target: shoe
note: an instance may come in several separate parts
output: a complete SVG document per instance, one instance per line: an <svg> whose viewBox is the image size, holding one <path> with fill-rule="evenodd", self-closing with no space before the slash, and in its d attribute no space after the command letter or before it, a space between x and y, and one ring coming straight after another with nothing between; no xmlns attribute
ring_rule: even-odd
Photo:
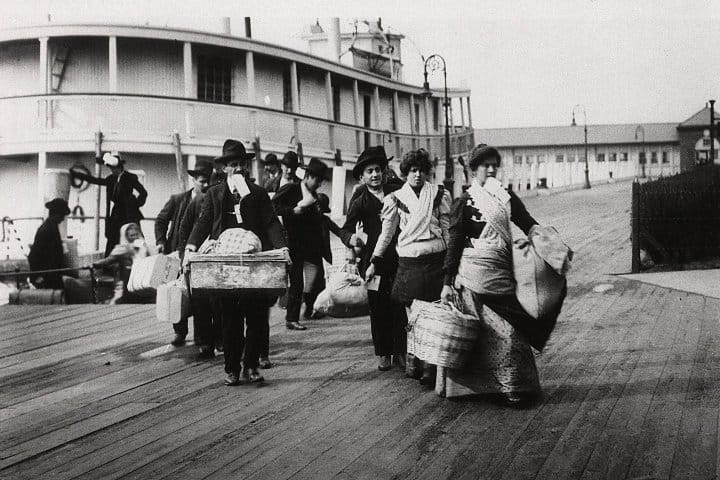
<svg viewBox="0 0 720 480"><path fill-rule="evenodd" d="M239 374L233 372L229 373L228 373L224 381L225 385L230 386L236 386L241 384L239 376Z"/></svg>
<svg viewBox="0 0 720 480"><path fill-rule="evenodd" d="M384 356L380 356L379 359L378 370L383 371L387 371L391 369L391 358L388 354Z"/></svg>
<svg viewBox="0 0 720 480"><path fill-rule="evenodd" d="M300 331L307 330L305 326L296 321L294 322L287 322L286 324L286 328L290 330L302 330Z"/></svg>
<svg viewBox="0 0 720 480"><path fill-rule="evenodd" d="M215 354L214 347L210 346L202 346L198 355L198 359L210 359L214 358Z"/></svg>
<svg viewBox="0 0 720 480"><path fill-rule="evenodd" d="M186 335L182 334L176 334L174 338L171 342L171 345L177 347L183 346L186 342Z"/></svg>
<svg viewBox="0 0 720 480"><path fill-rule="evenodd" d="M219 352L223 352L223 344L221 343L215 345L215 350L217 350Z"/></svg>
<svg viewBox="0 0 720 480"><path fill-rule="evenodd" d="M243 372L243 376L247 383L259 383L264 381L264 377L260 374L256 368L248 370L246 368Z"/></svg>
<svg viewBox="0 0 720 480"><path fill-rule="evenodd" d="M265 357L266 358L260 358L259 363L259 367L262 369L268 369L272 368L273 364L270 362L269 358Z"/></svg>
<svg viewBox="0 0 720 480"><path fill-rule="evenodd" d="M399 368L404 371L407 366L406 357L405 353L400 355L394 355L393 358L393 365L397 366Z"/></svg>
<svg viewBox="0 0 720 480"><path fill-rule="evenodd" d="M427 386L434 387L436 382L436 367L433 365L426 364L423 370L423 373L419 381L421 385Z"/></svg>

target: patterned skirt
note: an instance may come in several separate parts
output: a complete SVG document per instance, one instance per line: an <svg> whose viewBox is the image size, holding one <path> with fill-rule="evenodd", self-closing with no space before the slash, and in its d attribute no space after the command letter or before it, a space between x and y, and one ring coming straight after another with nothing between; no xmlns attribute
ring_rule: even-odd
<svg viewBox="0 0 720 480"><path fill-rule="evenodd" d="M438 394L443 394L449 398L469 395L497 393L540 393L540 386L538 373L534 355L531 346L507 321L484 304L479 294L463 288L460 294L460 299L467 311L475 313L482 325L479 338L470 355L470 359L467 365L461 369L438 368L438 379L436 390Z"/></svg>

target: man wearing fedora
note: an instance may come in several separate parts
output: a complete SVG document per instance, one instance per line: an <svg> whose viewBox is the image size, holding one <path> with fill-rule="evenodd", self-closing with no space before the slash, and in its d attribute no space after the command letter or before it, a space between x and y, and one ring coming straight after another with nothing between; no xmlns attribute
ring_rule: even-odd
<svg viewBox="0 0 720 480"><path fill-rule="evenodd" d="M225 165L226 180L208 190L201 212L190 234L186 247L186 261L188 252L195 252L206 238L217 239L223 231L232 228L243 228L252 232L259 237L263 251L274 249L284 249L289 260L284 230L273 209L272 203L266 191L250 181L247 164L255 155L246 151L244 145L238 141L230 139L225 141L221 155L214 160ZM221 298L223 345L226 377L225 383L231 386L240 384L241 362L244 366L243 375L247 382L254 383L264 381L258 370L260 351L263 340L264 323L268 322L270 306L276 301L275 297L264 298L255 294ZM246 339L243 333L246 325Z"/></svg>
<svg viewBox="0 0 720 480"><path fill-rule="evenodd" d="M98 178L78 171L74 169L70 170L71 177L80 179L92 184L106 186L106 206L105 235L107 240L105 256L109 255L115 245L119 244L120 234L120 229L124 224L133 223L140 225L140 221L143 217L140 209L145 203L147 196L147 192L136 175L124 169L125 160L118 154L105 153L102 158L96 161L107 166L111 169L111 174L104 178ZM132 191L138 192L136 197Z"/></svg>
<svg viewBox="0 0 720 480"><path fill-rule="evenodd" d="M362 224L367 239L365 245L356 240L354 244L345 241L347 247L361 247L360 273L363 277L370 262L382 228L380 213L386 195L399 189L401 185L394 182L387 182L386 170L390 159L382 146L372 146L363 151L353 169L353 176L361 182L350 200L346 221L342 228L346 234L355 233L358 224ZM381 276L377 290L368 289L368 297L370 309L371 331L375 353L379 360L378 368L383 372L391 368L391 355L398 367L405 369L407 316L404 306L391 298L391 292L398 261L395 245L397 238L396 234L382 261L382 265L376 268L376 275Z"/></svg>
<svg viewBox="0 0 720 480"><path fill-rule="evenodd" d="M304 264L308 263L317 266L322 266L323 250L323 215L318 207L317 201L318 197L317 191L323 182L329 168L317 158L312 158L307 166L303 166L306 175L300 183L289 183L280 188L273 200L277 214L281 216L288 235L288 241L292 263L288 296L286 320L286 328L293 330L307 330L299 321L300 310L303 302L304 278ZM306 304L313 305L314 299L306 298ZM311 291L307 291L306 296L317 295ZM305 312L307 316L313 312Z"/></svg>
<svg viewBox="0 0 720 480"><path fill-rule="evenodd" d="M59 269L64 268L64 253L59 226L70 212L67 200L56 198L44 204L48 211L48 217L37 230L28 258L31 271ZM63 289L63 283L61 273L46 273L33 279L33 283L37 288L56 289Z"/></svg>
<svg viewBox="0 0 720 480"><path fill-rule="evenodd" d="M171 195L167 202L158 214L155 223L155 236L158 253L170 253L177 250L179 246L180 228L181 222L185 215L190 202L199 195L203 195L209 187L209 183L213 168L212 163L204 159L198 159L195 168L187 171L192 179L192 188L185 192ZM171 343L174 347L184 345L188 330L187 318L173 325L175 336ZM198 338L199 325L204 322L199 322L198 316L193 313L196 339L196 345L204 345ZM201 348L201 356L208 356L207 352Z"/></svg>
<svg viewBox="0 0 720 480"><path fill-rule="evenodd" d="M271 198L275 192L279 189L282 175L280 162L274 153L269 153L265 158L263 162L264 176L262 183L263 188L270 194Z"/></svg>

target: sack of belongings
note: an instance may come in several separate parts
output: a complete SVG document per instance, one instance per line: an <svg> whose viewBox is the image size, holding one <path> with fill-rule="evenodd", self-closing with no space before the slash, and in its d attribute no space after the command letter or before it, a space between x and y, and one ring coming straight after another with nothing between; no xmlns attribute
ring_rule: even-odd
<svg viewBox="0 0 720 480"><path fill-rule="evenodd" d="M320 293L315 301L315 312L338 318L355 317L369 314L369 307L367 289L365 282L359 274L356 266L347 264L339 271L331 275L326 288Z"/></svg>

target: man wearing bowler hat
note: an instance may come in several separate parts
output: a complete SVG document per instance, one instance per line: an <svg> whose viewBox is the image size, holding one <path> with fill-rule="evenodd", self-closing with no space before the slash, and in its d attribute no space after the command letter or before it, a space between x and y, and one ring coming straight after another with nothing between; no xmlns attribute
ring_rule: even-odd
<svg viewBox="0 0 720 480"><path fill-rule="evenodd" d="M346 221L342 228L347 234L355 233L358 224L362 224L364 232L367 236L365 244L357 240L354 244L347 242L347 247L361 247L361 259L359 269L363 277L370 262L382 228L381 212L385 196L390 193L399 189L402 184L387 181L387 166L392 157L388 158L383 146L372 146L363 151L353 169L353 176L362 182L353 195L349 203ZM368 288L368 297L370 309L371 331L375 353L378 358L378 368L382 371L390 370L392 364L391 359L401 369L405 368L407 314L403 305L393 300L390 296L398 261L395 245L397 238L397 233L383 258L382 265L375 270L381 279L376 289Z"/></svg>
<svg viewBox="0 0 720 480"><path fill-rule="evenodd" d="M189 237L186 247L185 260L206 238L217 239L223 231L232 228L243 228L252 232L259 237L263 251L274 249L284 249L288 260L289 256L284 231L273 209L272 203L266 191L250 181L247 164L255 155L246 151L244 145L238 141L230 139L225 141L221 156L214 159L225 166L226 180L208 190L200 215ZM244 367L243 376L248 383L262 382L264 378L258 373L260 351L263 340L264 323L268 323L270 306L276 301L275 297L263 297L255 294L221 298L222 326L226 376L225 384L231 386L240 384L241 362ZM243 334L245 324L247 339Z"/></svg>
<svg viewBox="0 0 720 480"><path fill-rule="evenodd" d="M67 200L56 198L44 204L48 211L48 217L37 230L28 258L31 271L60 269L64 267L64 253L59 226L70 212ZM33 283L37 288L56 289L63 289L63 283L61 273L46 273L33 279Z"/></svg>
<svg viewBox="0 0 720 480"><path fill-rule="evenodd" d="M307 166L302 167L305 171L305 175L302 181L298 183L290 183L280 188L273 200L277 214L281 216L288 235L288 241L292 263L288 296L286 320L286 328L293 330L307 330L299 321L300 308L303 302L304 278L304 264L308 263L317 266L322 266L323 250L323 215L318 207L317 200L318 196L317 191L324 181L328 168L323 162L316 158L312 158ZM306 295L312 295L312 288L306 288ZM312 305L312 300L306 304ZM314 271L320 271L317 267Z"/></svg>
<svg viewBox="0 0 720 480"><path fill-rule="evenodd" d="M265 158L263 162L264 176L262 184L263 188L270 194L274 194L279 188L282 175L280 162L274 153L269 153Z"/></svg>
<svg viewBox="0 0 720 480"><path fill-rule="evenodd" d="M204 159L198 159L194 169L188 170L188 174L192 177L192 188L185 192L172 195L158 214L155 223L155 237L158 252L168 254L179 249L180 225L192 200L199 195L203 195L209 187L209 183L213 168L212 162ZM173 325L175 336L171 343L174 347L184 345L188 330L187 318ZM199 321L198 315L193 314L195 327L196 345L204 344L199 341L198 334L201 329L197 327L206 322ZM201 355L207 356L207 352L201 351Z"/></svg>
<svg viewBox="0 0 720 480"><path fill-rule="evenodd" d="M140 209L145 203L147 196L147 192L135 174L125 171L124 167L125 161L119 154L105 153L102 159L97 159L96 161L109 167L112 174L104 178L99 178L70 169L71 177L78 178L93 184L106 186L106 206L105 235L107 240L105 256L109 255L115 245L119 244L120 234L120 229L124 224L133 223L140 225L140 221L143 217ZM138 192L136 197L132 191Z"/></svg>

